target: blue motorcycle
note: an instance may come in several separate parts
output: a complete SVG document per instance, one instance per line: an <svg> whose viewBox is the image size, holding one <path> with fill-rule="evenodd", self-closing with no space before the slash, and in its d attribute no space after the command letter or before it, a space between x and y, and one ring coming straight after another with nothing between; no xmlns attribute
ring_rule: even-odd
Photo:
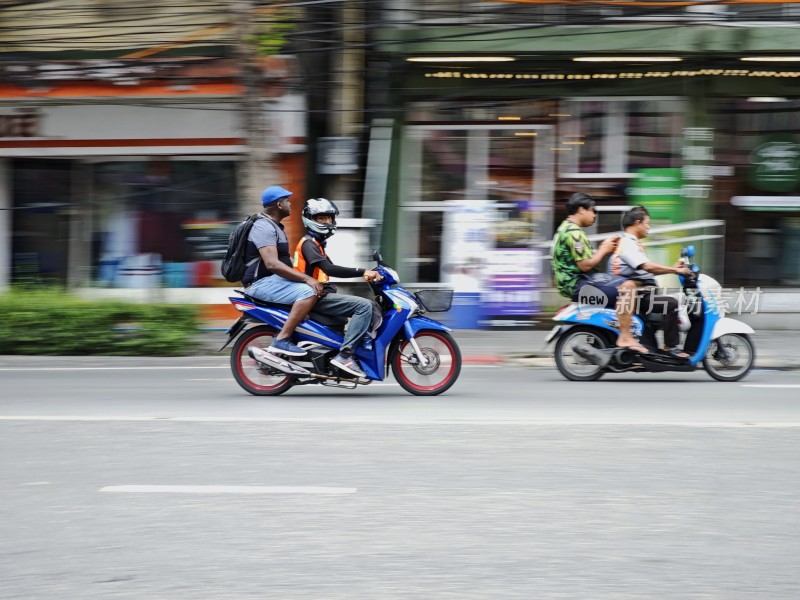
<svg viewBox="0 0 800 600"><path fill-rule="evenodd" d="M279 395L296 385L316 384L351 389L387 378L390 365L398 385L411 394L425 396L439 394L449 389L456 381L460 373L462 361L459 348L446 326L422 314L426 312L439 312L449 310L452 300L452 290L422 290L412 293L400 286L397 272L382 262L380 253L372 255L381 279L370 284L383 316L381 323L372 335L365 337L354 352L365 373L366 378L355 378L331 365L330 360L337 354L343 339L345 321L314 311L295 330L293 340L307 351L306 356L289 358L266 352L269 363L254 360L251 348L267 349L285 322L291 307L264 302L249 296L245 290L236 290L242 296L228 298L242 315L227 331L228 339L220 351L236 339L231 352L230 363L234 378L243 389L254 395Z"/></svg>
<svg viewBox="0 0 800 600"><path fill-rule="evenodd" d="M555 340L555 362L560 373L571 381L595 381L608 372L662 372L669 371L690 372L702 365L711 377L719 381L737 381L745 377L754 364L755 350L751 337L753 329L740 321L726 317L720 284L712 278L700 272L700 267L691 261L695 253L694 247L690 246L681 250L682 261L693 270L693 276L680 277L685 297L686 313L682 315L681 330L685 332L684 350L691 357L682 359L657 350L656 332L662 315L634 315L632 321L633 334L651 352L642 354L614 346L619 330L617 315L613 308L588 307L574 302L562 308L553 318L561 323L556 325L546 339L547 345Z"/></svg>

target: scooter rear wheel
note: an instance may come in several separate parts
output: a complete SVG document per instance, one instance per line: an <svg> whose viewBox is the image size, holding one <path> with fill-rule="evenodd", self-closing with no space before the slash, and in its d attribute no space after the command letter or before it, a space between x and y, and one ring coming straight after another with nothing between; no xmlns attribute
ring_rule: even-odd
<svg viewBox="0 0 800 600"><path fill-rule="evenodd" d="M230 360L232 374L239 385L250 394L262 396L280 395L293 386L292 377L285 375L275 375L268 373L266 368L248 355L248 348L253 347L265 349L271 345L275 332L271 327L264 325L259 325L246 330L238 337L231 351Z"/></svg>
<svg viewBox="0 0 800 600"><path fill-rule="evenodd" d="M603 368L592 363L575 352L575 346L583 343L598 349L603 349L609 347L606 339L599 335L597 331L586 327L575 327L570 329L559 338L555 348L555 360L557 368L564 377L573 381L594 381L600 379L605 372Z"/></svg>
<svg viewBox="0 0 800 600"><path fill-rule="evenodd" d="M755 356L755 348L748 335L731 333L723 335L712 342L703 361L704 367L711 377L718 381L729 382L739 381L746 376L754 364Z"/></svg>

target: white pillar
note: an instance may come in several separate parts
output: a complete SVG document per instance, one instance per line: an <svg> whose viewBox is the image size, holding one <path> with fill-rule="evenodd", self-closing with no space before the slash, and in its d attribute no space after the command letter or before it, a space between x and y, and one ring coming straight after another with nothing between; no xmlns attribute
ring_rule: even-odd
<svg viewBox="0 0 800 600"><path fill-rule="evenodd" d="M0 158L0 292L6 291L10 287L11 275L12 222L12 201L11 178L10 159Z"/></svg>

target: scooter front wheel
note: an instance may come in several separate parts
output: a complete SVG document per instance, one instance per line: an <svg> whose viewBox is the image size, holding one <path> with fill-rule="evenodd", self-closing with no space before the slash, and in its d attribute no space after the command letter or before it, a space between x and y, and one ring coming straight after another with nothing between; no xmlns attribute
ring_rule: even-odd
<svg viewBox="0 0 800 600"><path fill-rule="evenodd" d="M573 381L594 381L600 379L605 372L603 368L582 357L575 351L575 347L582 344L590 346L596 349L603 349L609 347L606 340L596 331L586 327L574 327L565 332L559 339L555 348L555 362L560 373L566 378Z"/></svg>
<svg viewBox="0 0 800 600"><path fill-rule="evenodd" d="M425 360L423 365L409 340L401 341L398 349L393 355L391 362L392 370L395 378L401 387L411 394L424 396L437 395L449 389L455 382L459 376L462 363L460 349L451 335L443 331L418 331L413 338Z"/></svg>
<svg viewBox="0 0 800 600"><path fill-rule="evenodd" d="M729 382L735 382L745 377L752 367L755 359L755 348L748 335L731 333L722 335L712 342L703 361L704 367L711 377L718 381Z"/></svg>
<svg viewBox="0 0 800 600"><path fill-rule="evenodd" d="M268 369L249 356L248 351L250 347L265 349L271 345L275 332L271 327L264 325L259 325L246 330L238 337L231 351L230 360L232 374L239 385L250 394L263 396L278 395L283 393L292 387L292 377L285 375L277 375L269 373Z"/></svg>

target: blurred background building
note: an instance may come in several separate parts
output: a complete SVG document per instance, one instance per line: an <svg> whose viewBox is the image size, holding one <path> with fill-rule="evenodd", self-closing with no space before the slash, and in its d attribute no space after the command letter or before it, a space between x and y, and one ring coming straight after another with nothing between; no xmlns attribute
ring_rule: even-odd
<svg viewBox="0 0 800 600"><path fill-rule="evenodd" d="M727 285L797 286L800 281L800 151L799 139L800 3L769 0L701 2L647 1L338 1L309 3L146 1L128 5L114 0L0 2L0 175L1 285L35 276L90 290L184 290L183 298L215 298L226 292L217 268L232 222L258 209L257 189L276 183L293 189L297 207L308 196L326 196L341 206L344 218L332 254L339 263L366 263L369 248L380 246L406 282L454 286L466 306L479 307L481 318L514 318L537 313L550 283L547 245L571 192L586 191L600 199L598 234L618 230L620 213L632 203L649 206L656 226L652 249L657 260L670 261L681 242L700 244L704 266ZM294 240L301 234L297 213L289 229Z"/></svg>

